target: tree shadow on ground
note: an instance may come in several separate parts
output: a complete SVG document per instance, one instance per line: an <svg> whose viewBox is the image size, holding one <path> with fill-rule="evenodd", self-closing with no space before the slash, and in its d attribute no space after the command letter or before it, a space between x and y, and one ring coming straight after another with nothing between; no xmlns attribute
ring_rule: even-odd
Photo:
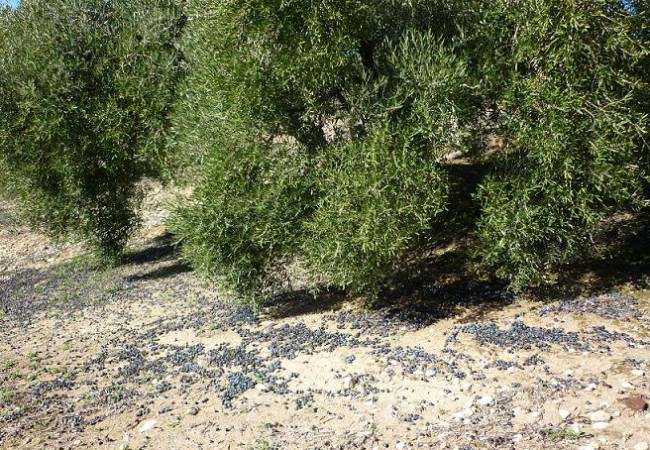
<svg viewBox="0 0 650 450"><path fill-rule="evenodd" d="M153 239L137 250L130 253L121 267L105 267L89 255L85 255L45 266L33 268L20 268L10 271L0 271L0 316L6 316L26 323L39 313L51 307L63 311L76 311L92 305L97 306L113 300L127 298L130 293L138 290L134 283L154 280L158 281L191 271L190 267L180 258L180 251L174 247L170 234L166 234Z"/></svg>
<svg viewBox="0 0 650 450"><path fill-rule="evenodd" d="M180 248L173 241L173 236L168 232L156 237L143 248L136 251L131 252L126 259L125 265L136 267L140 266L145 267L154 266L153 270L142 273L132 274L126 277L127 281L132 282L158 280L192 271L192 268L186 262L182 260Z"/></svg>
<svg viewBox="0 0 650 450"><path fill-rule="evenodd" d="M481 279L474 273L467 269L466 247L459 247L442 253L423 258L405 267L391 280L391 284L380 292L376 305L379 309L395 309L400 310L401 315L412 316L421 322L424 314L430 314L435 319L455 317L464 321L473 321L482 320L492 313L512 304L517 297L507 289L507 283L494 279Z"/></svg>
<svg viewBox="0 0 650 450"><path fill-rule="evenodd" d="M528 293L534 298L543 301L550 301L560 298L573 298L579 296L595 296L625 286L631 289L644 289L650 287L650 210L622 214L609 222L597 245L605 246L607 248L600 257L586 259L581 262L568 267L558 275L557 282L552 285L530 290Z"/></svg>
<svg viewBox="0 0 650 450"><path fill-rule="evenodd" d="M157 280L178 275L189 272L193 270L189 265L181 261L179 261L171 265L164 266L142 274L135 274L127 277L127 281L132 282Z"/></svg>
<svg viewBox="0 0 650 450"><path fill-rule="evenodd" d="M516 298L524 298L545 303L562 300L603 295L614 290L636 290L650 288L650 211L621 214L610 221L596 244L603 249L600 257L586 258L559 271L556 283L516 294L508 290L507 283L493 278L481 279L480 275L468 269L468 249L472 245L471 240L458 237L451 244L455 249L423 258L412 265L405 267L391 282L396 286L392 289L383 291L378 307L389 305L407 309L427 307L433 308L437 305L463 321L479 321L513 303Z"/></svg>
<svg viewBox="0 0 650 450"><path fill-rule="evenodd" d="M459 275L458 270L452 268L463 256L462 252L449 252L443 255L422 260L405 268L380 291L376 300L371 304L367 298L354 297L344 290L330 288L315 295L306 290L289 291L267 297L261 304L265 316L272 319L280 319L309 314L335 312L352 303L353 309L364 310L363 305L374 318L391 322L395 319L419 327L430 325L440 320L456 317L469 321L478 321L514 302L515 296L506 289L505 283L494 281L477 281L468 274Z"/></svg>
<svg viewBox="0 0 650 450"><path fill-rule="evenodd" d="M156 237L143 248L129 253L125 260L125 264L136 265L141 265L143 264L178 258L180 254L179 249L173 245L172 236L170 233L165 233Z"/></svg>
<svg viewBox="0 0 650 450"><path fill-rule="evenodd" d="M330 312L339 310L345 305L349 298L345 291L332 288L319 293L315 294L306 289L302 289L280 293L266 298L261 303L265 316L275 319L280 319L324 312Z"/></svg>
<svg viewBox="0 0 650 450"><path fill-rule="evenodd" d="M39 268L26 268L0 274L0 283L3 287L0 290L0 311L3 315L10 315L19 317L21 319L29 318L35 312L40 311L47 306L48 300L45 296L40 296L35 293L35 287L40 285L47 280L48 275L46 270Z"/></svg>
<svg viewBox="0 0 650 450"><path fill-rule="evenodd" d="M480 274L470 269L471 228L467 228L456 234L437 241L435 246L423 250L423 255L404 265L381 289L372 309L389 319L394 316L419 324L432 324L441 319L454 317L461 322L474 322L494 319L502 309L523 298L544 303L562 300L602 295L617 289L640 289L650 287L650 214L646 212L624 214L611 222L600 239L600 245L609 251L606 257L587 258L560 271L556 283L516 294L509 290L506 282ZM337 310L353 299L348 293L338 290L326 291L315 297L304 290L293 292L286 292L274 298L268 299L263 305L266 314L275 319L305 314Z"/></svg>

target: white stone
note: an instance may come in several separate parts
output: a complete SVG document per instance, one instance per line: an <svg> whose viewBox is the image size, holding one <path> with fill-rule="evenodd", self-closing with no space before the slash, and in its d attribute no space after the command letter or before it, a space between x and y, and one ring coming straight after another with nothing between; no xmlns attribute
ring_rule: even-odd
<svg viewBox="0 0 650 450"><path fill-rule="evenodd" d="M566 420L570 415L572 413L568 410L564 409L560 409L559 412L559 414L562 420Z"/></svg>
<svg viewBox="0 0 650 450"><path fill-rule="evenodd" d="M594 383L590 383L583 389L588 392L594 391L597 387L598 386Z"/></svg>
<svg viewBox="0 0 650 450"><path fill-rule="evenodd" d="M639 442L633 446L633 450L648 450L649 448L649 444L646 442Z"/></svg>
<svg viewBox="0 0 650 450"><path fill-rule="evenodd" d="M145 421L139 429L139 433L144 433L157 427L157 421L154 419L150 419Z"/></svg>
<svg viewBox="0 0 650 450"><path fill-rule="evenodd" d="M641 377L645 375L645 372L642 370L636 369L631 371L632 376L639 377Z"/></svg>
<svg viewBox="0 0 650 450"><path fill-rule="evenodd" d="M626 381L621 381L621 383L620 384L622 389L634 389L634 385L633 385Z"/></svg>
<svg viewBox="0 0 650 450"><path fill-rule="evenodd" d="M600 410L600 411L593 412L588 415L588 417L592 423L595 422L608 422L613 418L610 414L605 411Z"/></svg>
<svg viewBox="0 0 650 450"><path fill-rule="evenodd" d="M258 391L263 392L268 392L269 390L269 388L265 385L261 383L259 383L255 386Z"/></svg>
<svg viewBox="0 0 650 450"><path fill-rule="evenodd" d="M480 405L484 406L488 406L492 404L494 400L492 396L486 395L480 397L477 402Z"/></svg>
<svg viewBox="0 0 650 450"><path fill-rule="evenodd" d="M609 423L607 422L597 422L592 424L592 428L596 430L601 430L605 429L609 427Z"/></svg>
<svg viewBox="0 0 650 450"><path fill-rule="evenodd" d="M197 364L198 364L202 366L209 366L210 364L210 359L208 356L204 355L199 355L196 359Z"/></svg>
<svg viewBox="0 0 650 450"><path fill-rule="evenodd" d="M579 450L597 450L591 445L584 445L580 447L579 446Z"/></svg>
<svg viewBox="0 0 650 450"><path fill-rule="evenodd" d="M523 439L523 435L521 434L517 434L513 436L512 437L511 439L513 443L516 443L522 440Z"/></svg>
<svg viewBox="0 0 650 450"><path fill-rule="evenodd" d="M471 408L467 408L463 410L456 413L452 415L452 419L453 418L458 421L469 418L470 417L474 414L474 410Z"/></svg>
<svg viewBox="0 0 650 450"><path fill-rule="evenodd" d="M405 443L400 441L398 441L396 445L396 449L399 450L401 450L405 448Z"/></svg>
<svg viewBox="0 0 650 450"><path fill-rule="evenodd" d="M574 433L579 434L581 433L581 428L579 424L575 423L569 425L569 429L571 429Z"/></svg>

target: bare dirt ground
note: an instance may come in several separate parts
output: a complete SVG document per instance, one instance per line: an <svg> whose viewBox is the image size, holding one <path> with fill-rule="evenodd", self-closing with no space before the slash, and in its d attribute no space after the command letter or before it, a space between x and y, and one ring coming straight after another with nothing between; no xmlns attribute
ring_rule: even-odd
<svg viewBox="0 0 650 450"><path fill-rule="evenodd" d="M128 263L115 269L97 270L75 245L54 245L38 235L11 225L9 206L0 203L0 449L445 449L647 449L650 442L650 412L646 410L650 392L650 295L647 277L608 293L541 303L476 284L452 292L433 282L420 288L419 296L406 307L388 305L370 312L334 293L316 299L300 292L255 311L227 300L189 270L154 219L136 241Z"/></svg>

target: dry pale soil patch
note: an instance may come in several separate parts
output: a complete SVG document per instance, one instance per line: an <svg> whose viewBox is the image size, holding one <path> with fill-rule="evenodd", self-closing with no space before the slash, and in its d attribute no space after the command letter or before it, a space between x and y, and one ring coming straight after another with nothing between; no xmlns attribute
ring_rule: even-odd
<svg viewBox="0 0 650 450"><path fill-rule="evenodd" d="M296 292L257 311L232 303L198 278L181 259L160 228L152 225L137 239L128 263L115 269L97 270L74 245L54 245L38 235L11 225L8 205L0 205L0 449L436 449L649 449L650 415L646 408L650 392L650 293L639 286L598 295L539 304L488 288L468 286L461 296L433 283L420 289L419 300L406 307L388 306L370 312L333 294L317 299Z"/></svg>

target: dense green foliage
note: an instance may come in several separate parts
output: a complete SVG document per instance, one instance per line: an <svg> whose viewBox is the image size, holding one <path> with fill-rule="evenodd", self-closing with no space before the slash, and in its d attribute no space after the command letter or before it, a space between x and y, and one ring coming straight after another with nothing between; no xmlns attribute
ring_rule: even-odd
<svg viewBox="0 0 650 450"><path fill-rule="evenodd" d="M393 2L337 2L318 5L308 2L250 2L243 7L239 2L196 2L189 14L193 22L186 47L193 73L188 81L187 103L181 108L180 131L185 147L198 149L205 162L199 185L190 202L182 207L171 227L182 238L184 251L194 265L248 292L263 288L268 272L279 263L298 259L316 277L325 275L331 283L361 289L373 289L392 271L418 235L428 230L431 222L444 208L447 186L441 161L445 150L461 141L459 122L470 116L476 100L461 87L466 78L464 66L452 55L445 54L440 41L425 29L433 23L421 23L421 17L438 17L444 26L444 8L423 1L416 9ZM441 62L443 70L430 70Z"/></svg>
<svg viewBox="0 0 650 450"><path fill-rule="evenodd" d="M110 259L119 258L130 232L137 223L138 181L144 176L157 176L165 160L165 133L177 83L182 74L180 51L175 44L185 21L180 10L168 0L107 1L99 0L25 0L15 12L5 10L0 25L0 176L6 189L17 199L23 215L30 223L55 236L70 236L82 239Z"/></svg>
<svg viewBox="0 0 650 450"><path fill-rule="evenodd" d="M181 200L169 223L190 262L200 271L251 297L267 290L279 268L301 267L314 280L373 295L407 263L424 256L435 239L460 233L470 237L465 259L519 287L549 282L558 269L593 251L604 222L618 211L640 208L648 202L650 162L650 14L648 3L607 0L415 0L407 2L392 0L188 0L182 10L162 0L55 0L28 0L15 12L0 13L0 171L6 183L24 202L28 218L56 234L79 234L107 254L119 253L136 221L137 181L165 170L182 171L194 192ZM181 48L189 70L172 109L181 74ZM170 123L174 144L169 146L166 131ZM180 42L185 15L189 20Z"/></svg>
<svg viewBox="0 0 650 450"><path fill-rule="evenodd" d="M245 293L261 289L274 266L296 260L316 278L324 276L329 283L371 293L420 248L430 234L451 225L445 222L459 205L453 203L451 166L480 164L485 170L473 196L478 213L469 228L476 238L472 254L485 266L518 287L546 281L554 269L587 253L605 218L618 209L637 206L643 202L643 181L648 169L648 11L642 4L632 11L616 1L412 1L333 0L329 2L256 0L246 2L198 0L191 3L192 26L186 46L193 70L178 120L181 143L205 161L197 189L171 222L190 260L204 272L220 277Z"/></svg>
<svg viewBox="0 0 650 450"><path fill-rule="evenodd" d="M592 250L594 239L607 215L618 209L638 205L642 200L642 180L649 168L640 155L648 153L648 145L640 140L648 130L647 104L642 99L649 91L647 73L640 78L639 70L650 48L648 38L641 38L640 33L647 33L648 21L647 11L643 12L645 24L614 1L521 2L513 9L509 1L493 2L485 14L489 21L488 30L499 26L510 38L510 51L497 60L500 77L497 81L494 99L498 114L494 130L506 143L505 151L494 156L494 171L487 176L477 194L483 208L478 227L482 260L496 269L498 274L521 286L534 282L543 282L549 271Z"/></svg>

